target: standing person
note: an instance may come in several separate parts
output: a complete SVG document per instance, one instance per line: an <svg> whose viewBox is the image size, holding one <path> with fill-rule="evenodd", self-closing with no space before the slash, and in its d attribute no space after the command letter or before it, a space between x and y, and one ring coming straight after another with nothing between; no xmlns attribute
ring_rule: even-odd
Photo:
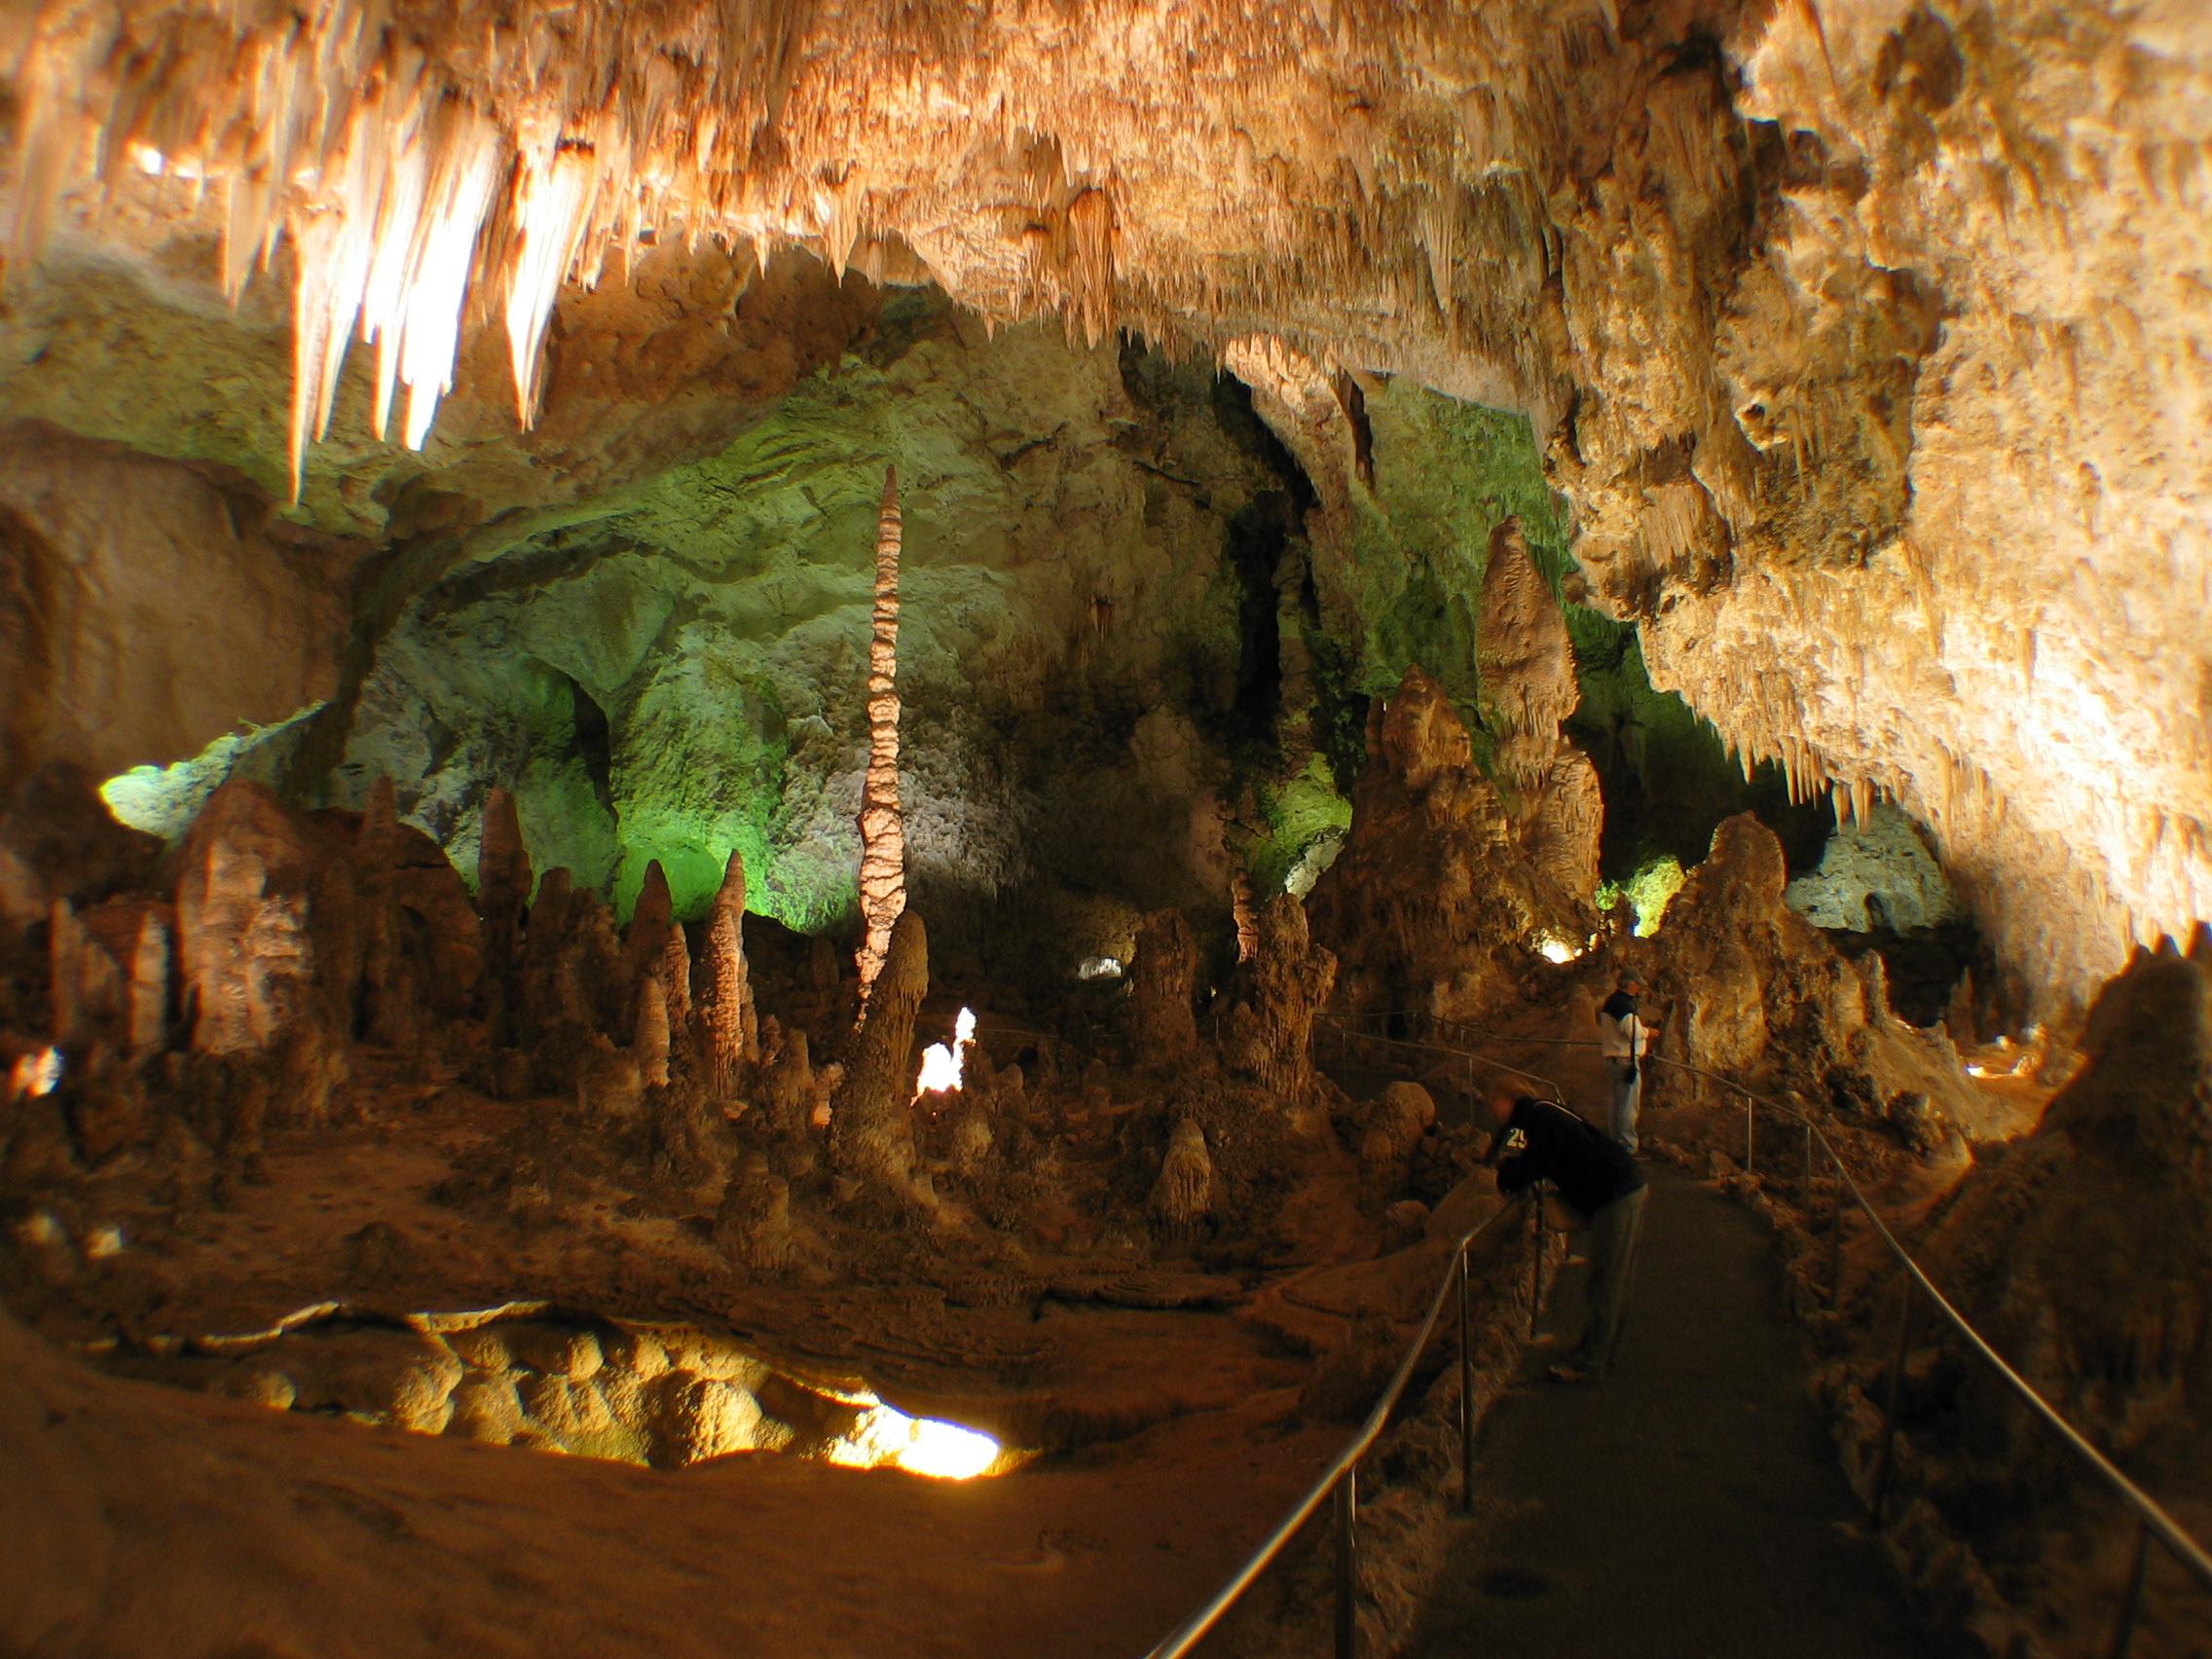
<svg viewBox="0 0 2212 1659"><path fill-rule="evenodd" d="M1621 976L1614 992L1598 1010L1601 1052L1611 1088L1611 1134L1632 1156L1639 1151L1638 1118L1644 1061L1650 1039L1661 1027L1644 1023L1640 1016L1638 1000L1645 989L1642 980L1633 973Z"/></svg>
<svg viewBox="0 0 2212 1659"><path fill-rule="evenodd" d="M1621 1331L1635 1251L1648 1187L1629 1153L1562 1104L1498 1089L1488 1101L1495 1130L1483 1161L1494 1166L1500 1191L1513 1194L1543 1178L1552 1181L1562 1203L1589 1229L1591 1271L1586 1326L1579 1342L1566 1361L1548 1368L1551 1381L1567 1383L1594 1382L1603 1378L1613 1356Z"/></svg>

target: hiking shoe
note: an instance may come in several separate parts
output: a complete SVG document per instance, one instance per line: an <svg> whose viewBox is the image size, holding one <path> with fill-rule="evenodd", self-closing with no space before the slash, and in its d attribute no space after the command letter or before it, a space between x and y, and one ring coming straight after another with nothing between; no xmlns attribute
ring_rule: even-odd
<svg viewBox="0 0 2212 1659"><path fill-rule="evenodd" d="M1579 1366L1569 1363L1558 1363L1550 1366L1545 1374L1551 1382L1567 1384L1588 1384L1598 1381L1596 1376Z"/></svg>

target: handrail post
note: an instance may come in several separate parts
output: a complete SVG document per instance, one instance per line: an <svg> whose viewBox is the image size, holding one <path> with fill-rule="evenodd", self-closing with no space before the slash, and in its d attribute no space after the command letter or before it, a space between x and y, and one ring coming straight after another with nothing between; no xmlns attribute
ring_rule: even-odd
<svg viewBox="0 0 2212 1659"><path fill-rule="evenodd" d="M1914 1304L1914 1281L1908 1271L1902 1275L1901 1301L1895 1359L1888 1381L1885 1403L1883 1436L1878 1457L1871 1500L1871 1514L1876 1526L1880 1525L1894 1462L1894 1445L1898 1429L1902 1378L1907 1356Z"/></svg>
<svg viewBox="0 0 2212 1659"><path fill-rule="evenodd" d="M1746 1142L1745 1172L1748 1176L1755 1174L1754 1155L1755 1151L1754 1102L1747 1092L1745 1101L1746 1119Z"/></svg>
<svg viewBox="0 0 2212 1659"><path fill-rule="evenodd" d="M1356 1567L1357 1462L1347 1469L1335 1493L1336 1542L1335 1651L1337 1659L1353 1659L1355 1648L1354 1597Z"/></svg>
<svg viewBox="0 0 2212 1659"><path fill-rule="evenodd" d="M1530 1297L1528 1333L1531 1339L1536 1334L1542 1296L1544 1243L1542 1192L1540 1184L1531 1190L1530 1205L1531 1217L1531 1232Z"/></svg>
<svg viewBox="0 0 2212 1659"><path fill-rule="evenodd" d="M1801 1188L1802 1202L1809 1219L1813 1202L1815 1163L1814 1157L1814 1133L1810 1120L1804 1124L1804 1173Z"/></svg>
<svg viewBox="0 0 2212 1659"><path fill-rule="evenodd" d="M1473 1420L1470 1298L1468 1252L1463 1244L1457 1255L1458 1350L1459 1390L1458 1419L1461 1488L1461 1509L1472 1512L1473 1504L1473 1470L1472 1448Z"/></svg>
<svg viewBox="0 0 2212 1659"><path fill-rule="evenodd" d="M2139 1519L2126 1590L2108 1648L2108 1659L2127 1659L2132 1643L2147 1563L2149 1536L2148 1523Z"/></svg>

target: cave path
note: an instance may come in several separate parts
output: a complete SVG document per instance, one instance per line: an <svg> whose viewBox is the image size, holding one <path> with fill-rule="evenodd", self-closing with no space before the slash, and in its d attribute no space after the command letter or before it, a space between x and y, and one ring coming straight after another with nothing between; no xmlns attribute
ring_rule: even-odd
<svg viewBox="0 0 2212 1659"><path fill-rule="evenodd" d="M1487 1417L1477 1448L1476 1513L1457 1527L1447 1563L1406 1651L1422 1659L1512 1653L1518 1659L1840 1659L1937 1653L1937 1645L1917 1628L1879 1546L1866 1535L1825 1425L1807 1391L1805 1346L1783 1307L1781 1277L1768 1232L1755 1216L1684 1174L1654 1164L1624 1335L1611 1373L1594 1387L1547 1384L1542 1368L1571 1346L1583 1316L1586 1269L1568 1270L1546 1310L1553 1345L1530 1349L1519 1384Z"/></svg>

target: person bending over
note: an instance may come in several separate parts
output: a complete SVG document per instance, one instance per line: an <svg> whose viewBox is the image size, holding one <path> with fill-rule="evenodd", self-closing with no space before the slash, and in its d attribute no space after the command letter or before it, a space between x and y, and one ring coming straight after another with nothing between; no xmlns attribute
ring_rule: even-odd
<svg viewBox="0 0 2212 1659"><path fill-rule="evenodd" d="M1548 1368L1552 1382L1588 1382L1602 1379L1613 1358L1622 1327L1633 1261L1647 1192L1646 1181L1630 1153L1562 1104L1501 1089L1493 1093L1488 1104L1496 1127L1483 1161L1494 1167L1501 1192L1518 1193L1539 1180L1550 1179L1562 1203L1589 1229L1591 1272L1586 1327L1576 1347L1565 1362Z"/></svg>
<svg viewBox="0 0 2212 1659"><path fill-rule="evenodd" d="M1643 1067L1650 1041L1660 1027L1643 1023L1639 1011L1639 999L1645 988L1641 980L1633 974L1620 977L1616 990L1597 1011L1601 1051L1611 1088L1611 1135L1632 1155L1639 1151L1638 1120Z"/></svg>

